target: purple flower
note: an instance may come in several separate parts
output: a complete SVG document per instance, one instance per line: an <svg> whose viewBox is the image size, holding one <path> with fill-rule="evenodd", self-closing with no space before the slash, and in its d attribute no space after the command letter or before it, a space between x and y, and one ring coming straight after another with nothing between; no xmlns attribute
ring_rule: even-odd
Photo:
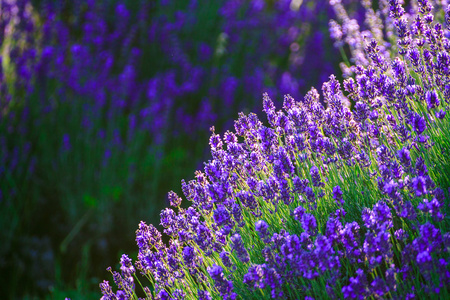
<svg viewBox="0 0 450 300"><path fill-rule="evenodd" d="M294 217L294 219L300 222L303 216L306 212L305 208L302 207L302 206L298 206L300 207L295 208L292 213L292 214Z"/></svg>
<svg viewBox="0 0 450 300"><path fill-rule="evenodd" d="M403 166L408 168L409 167L411 166L411 159L409 150L407 148L403 148L397 152L397 156L400 162Z"/></svg>
<svg viewBox="0 0 450 300"><path fill-rule="evenodd" d="M413 66L417 67L419 65L420 61L420 54L418 49L417 48L413 48L409 50L408 55L408 56L410 60L413 65Z"/></svg>
<svg viewBox="0 0 450 300"><path fill-rule="evenodd" d="M207 270L209 274L212 278L214 280L218 281L223 280L223 271L222 267L221 267L217 265L214 265L210 267L209 266Z"/></svg>
<svg viewBox="0 0 450 300"><path fill-rule="evenodd" d="M279 147L277 155L278 159L275 163L275 164L279 164L281 169L283 173L289 175L294 173L295 169L291 161L284 148L283 147Z"/></svg>
<svg viewBox="0 0 450 300"><path fill-rule="evenodd" d="M99 284L101 291L101 292L105 299L113 299L112 296L114 295L112 290L111 286L110 286L108 281L104 280L103 282Z"/></svg>
<svg viewBox="0 0 450 300"><path fill-rule="evenodd" d="M259 288L260 282L263 278L263 266L259 265L253 265L249 267L248 272L244 275L243 282L248 285L249 285L254 288Z"/></svg>
<svg viewBox="0 0 450 300"><path fill-rule="evenodd" d="M243 218L241 206L237 203L233 203L231 209L232 214L235 221L238 225L240 227L244 226L245 224Z"/></svg>
<svg viewBox="0 0 450 300"><path fill-rule="evenodd" d="M309 182L309 180L307 179L301 179L297 176L295 175L292 180L293 180L294 190L295 193L304 193L304 191L307 186Z"/></svg>
<svg viewBox="0 0 450 300"><path fill-rule="evenodd" d="M224 205L220 204L221 205L218 205L216 210L214 211L214 215L213 215L215 223L219 226L227 225L229 224L231 220L231 216L229 212Z"/></svg>
<svg viewBox="0 0 450 300"><path fill-rule="evenodd" d="M445 9L445 16L446 26L449 30L450 28L450 3Z"/></svg>
<svg viewBox="0 0 450 300"><path fill-rule="evenodd" d="M233 263L231 261L230 257L230 253L226 251L222 251L219 256L220 256L221 260L225 267L232 269L233 267Z"/></svg>
<svg viewBox="0 0 450 300"><path fill-rule="evenodd" d="M315 194L313 190L311 189L313 188L311 188L307 186L306 188L305 186L305 190L304 192L307 198L311 203L315 201Z"/></svg>
<svg viewBox="0 0 450 300"><path fill-rule="evenodd" d="M381 264L383 261L388 262L392 259L393 254L392 249L391 251L392 246L390 242L390 235L386 228L379 228L373 232L367 232L363 246L364 252L368 261L370 269L373 269Z"/></svg>
<svg viewBox="0 0 450 300"><path fill-rule="evenodd" d="M375 109L371 111L369 115L369 118L370 120L375 122L376 120L377 122L378 116L378 111Z"/></svg>
<svg viewBox="0 0 450 300"><path fill-rule="evenodd" d="M406 240L408 237L408 233L404 230L400 228L401 229L396 230L395 233L394 232L396 238L400 240Z"/></svg>
<svg viewBox="0 0 450 300"><path fill-rule="evenodd" d="M419 266L423 267L424 265L428 265L431 263L432 259L432 258L429 252L427 251L423 251L418 254L416 260ZM428 270L431 267L427 267Z"/></svg>
<svg viewBox="0 0 450 300"><path fill-rule="evenodd" d="M168 194L168 196L169 202L172 207L179 207L181 205L182 199L182 198L178 196L175 192L171 191Z"/></svg>
<svg viewBox="0 0 450 300"><path fill-rule="evenodd" d="M344 204L344 201L342 197L343 194L341 189L339 185L338 185L333 188L333 198L339 206Z"/></svg>
<svg viewBox="0 0 450 300"><path fill-rule="evenodd" d="M263 220L260 220L255 223L255 229L260 237L260 238L264 240L265 242L270 240L267 223Z"/></svg>
<svg viewBox="0 0 450 300"><path fill-rule="evenodd" d="M376 150L378 161L384 164L388 164L392 155L390 149L384 145L380 145Z"/></svg>
<svg viewBox="0 0 450 300"><path fill-rule="evenodd" d="M317 223L315 218L312 214L306 213L302 216L301 220L302 228L310 235L315 235L317 231Z"/></svg>
<svg viewBox="0 0 450 300"><path fill-rule="evenodd" d="M419 115L420 114L415 113L413 116L412 121L412 127L415 132L420 135L426 128L426 122L424 118Z"/></svg>
<svg viewBox="0 0 450 300"><path fill-rule="evenodd" d="M263 104L264 110L266 113L273 112L275 111L275 107L272 101L267 93L264 93L263 96Z"/></svg>
<svg viewBox="0 0 450 300"><path fill-rule="evenodd" d="M263 105L270 127L263 126L254 113L247 116L242 113L234 124L236 133L226 132L223 138L212 131L210 142L212 159L205 164L204 173L196 172L194 180L182 183L183 192L192 205L188 210L181 207L181 198L171 191L168 196L171 205L178 208L178 214L169 208L161 211L161 223L172 240L169 247L163 244L158 230L141 223L136 235L139 251L136 267L144 273L151 274L155 280L154 294L161 299L195 297L195 289L183 288L184 277L188 274L198 280L198 288L210 291L197 290L199 300L222 296L225 300L237 298L234 287L241 289L243 284L231 280L240 280L251 289L268 290L273 298L288 298L282 293L300 289L302 295L321 295L314 290L319 286L306 282L312 279L319 280L325 291L334 298L402 298L434 292L449 285L448 257L450 238L442 222L446 201L444 192L436 188L437 183L442 181L434 169L429 172L423 158L434 144L434 130L430 130L430 137L424 133L428 126L445 125L445 110L438 111L441 101L447 101L450 95L448 34L440 24L434 23L431 2L422 0L406 15L400 0L380 1L379 11L372 10L370 1L362 1L367 16L365 25L360 27L353 12L345 13L344 1L331 1L341 25L334 21L330 21L330 29L340 47L347 43L351 54L350 65L343 68L346 75L355 76L344 81L345 97L336 76L332 76L323 85L323 100L314 88L299 103L289 96L284 97L283 111L278 111L266 92L263 96ZM163 45L163 50L173 49L173 63L181 63L185 74L194 74L197 79L193 83L175 72L161 77L148 91L152 101L194 95L206 69L192 65L191 56L183 53L173 32L188 24L188 11L176 13L175 23L162 26L171 45ZM230 1L222 8L221 15L226 19L227 49L232 50L238 37L235 33L248 24L257 25L256 15L266 11L286 9L286 13L276 19L284 23L298 15L292 11L290 0L280 1L268 7L264 0L258 0L249 5L242 6L239 1ZM346 216L355 222L345 224L343 191L335 180L349 178L343 174L354 167L366 171L369 185L378 184L378 190L368 196L358 180L346 183L345 189L359 188L363 198L381 194L385 197L370 208L363 208L360 220L354 209ZM206 98L223 99L238 105L234 98L240 90L236 73L219 64L213 75L224 74L228 79L216 82L218 89ZM273 66L268 72L282 74L282 80L266 78L279 86L270 89L274 94L283 89L296 90L302 83L293 81L295 69L283 70ZM288 36L281 40L290 50L290 61L300 61L297 28L289 26ZM320 209L326 194L325 182L330 185L333 198L340 208L326 220ZM71 44L76 60L89 62L89 46ZM122 275L131 274L135 269L127 256L121 258ZM125 297L126 278L117 273L112 275L120 287L120 297ZM119 70L121 80L134 81L134 66L128 62L130 72ZM211 60L212 50L193 45L188 52L205 52L205 63ZM267 219L279 220L283 229L272 235ZM184 107L176 115L184 118L189 127L195 122ZM254 221L255 232L263 242L245 246L256 235L247 235ZM127 99L112 98L112 103L129 110ZM246 264L249 270L241 279L237 273L226 276ZM424 116L413 101L425 102L429 111ZM150 117L161 114L161 108L142 109ZM262 86L264 75L248 80L253 86ZM101 289L106 298L115 296L104 283ZM208 103L201 98L205 116L210 115ZM422 283L419 292L404 282ZM281 214L291 211L291 215L300 225ZM430 285L432 272L435 280L442 286ZM251 264L250 257L254 260L264 260L264 264ZM432 216L434 223L419 224ZM96 83L87 85L85 91L100 85ZM400 54L390 60L393 48ZM354 106L346 106L346 95ZM394 46L381 41L387 37ZM216 51L220 60L228 58ZM260 75L267 70L256 67ZM247 59L248 67L253 68L251 59ZM75 80L74 87L84 85ZM324 235L319 234L326 222ZM250 72L245 78L251 78L255 72ZM410 199L412 194L422 199ZM448 20L450 5L445 13ZM208 273L213 282L207 283ZM319 2L316 10L324 8ZM411 155L416 160L413 168Z"/></svg>
<svg viewBox="0 0 450 300"><path fill-rule="evenodd" d="M293 194L291 192L288 181L284 178L278 180L279 193L279 197L285 205L289 205L293 202L294 198Z"/></svg>
<svg viewBox="0 0 450 300"><path fill-rule="evenodd" d="M236 197L241 200L241 201L244 206L245 207L251 210L253 210L257 209L259 205L256 199L252 193L248 191L238 191L240 192L236 193Z"/></svg>
<svg viewBox="0 0 450 300"><path fill-rule="evenodd" d="M345 249L346 255L350 260L352 262L359 262L361 258L360 257L362 253L361 249L359 248L360 242L359 225L355 221L351 223L347 223L344 228L340 230L339 234L340 238L340 241Z"/></svg>
<svg viewBox="0 0 450 300"><path fill-rule="evenodd" d="M184 261L185 261L186 265L191 266L194 264L195 254L194 248L188 246L184 247L184 248L182 253Z"/></svg>
<svg viewBox="0 0 450 300"><path fill-rule="evenodd" d="M307 111L298 107L293 107L287 111L288 113L288 117L293 123L298 128L302 131L307 128L307 121L309 117ZM300 152L302 149L303 151L302 147L299 147ZM301 137L301 134L296 134L300 137Z"/></svg>
<svg viewBox="0 0 450 300"><path fill-rule="evenodd" d="M330 20L329 23L329 28L330 36L335 42L335 46L339 46L342 45L342 39L343 35L341 26L335 21L334 20Z"/></svg>
<svg viewBox="0 0 450 300"><path fill-rule="evenodd" d="M392 68L394 72L394 74L398 82L403 85L406 81L405 65L404 64L402 60L398 57L396 57L392 63Z"/></svg>
<svg viewBox="0 0 450 300"><path fill-rule="evenodd" d="M216 289L218 290L221 296L225 299L229 299L233 300L236 299L237 294L233 292L233 285L232 281L227 281L224 276L222 267L219 266L215 264L212 266L207 268L208 273L211 277L214 280Z"/></svg>
<svg viewBox="0 0 450 300"><path fill-rule="evenodd" d="M425 94L425 99L429 110L430 110L439 106L440 102L439 98L435 90L431 90L433 91L427 91Z"/></svg>
<svg viewBox="0 0 450 300"><path fill-rule="evenodd" d="M269 177L266 181L267 182L261 181L259 182L258 187L257 186L259 196L262 196L265 200L266 201L272 202L275 198L278 187L276 181L273 177Z"/></svg>
<svg viewBox="0 0 450 300"><path fill-rule="evenodd" d="M415 192L415 196L418 197L419 197L427 193L427 189L426 180L423 176L420 176L413 178L412 183L413 188Z"/></svg>
<svg viewBox="0 0 450 300"><path fill-rule="evenodd" d="M423 158L419 156L417 159L415 166L415 170L417 175L422 176L424 176L428 174L428 170L425 164L425 162Z"/></svg>
<svg viewBox="0 0 450 300"><path fill-rule="evenodd" d="M213 240L213 236L210 229L205 225L203 224L199 224L197 228L197 234L194 240L199 247L200 249L204 251L206 255L210 255L212 251L211 250Z"/></svg>
<svg viewBox="0 0 450 300"><path fill-rule="evenodd" d="M176 223L175 218L175 213L172 209L168 208L166 208L160 212L160 223L164 228L168 228L172 226L172 225Z"/></svg>
<svg viewBox="0 0 450 300"><path fill-rule="evenodd" d="M136 232L136 241L138 246L140 250L145 250L152 247L159 247L162 245L162 241L161 234L153 225L148 225L144 223L146 222L141 221L139 225L139 229Z"/></svg>
<svg viewBox="0 0 450 300"><path fill-rule="evenodd" d="M445 111L441 109L441 110L435 112L435 114L436 118L441 119L441 120L445 118L446 112L447 111Z"/></svg>
<svg viewBox="0 0 450 300"><path fill-rule="evenodd" d="M342 229L342 225L340 221L334 217L330 217L327 222L326 226L326 230L325 234L328 239L333 246L339 241L340 237L340 233Z"/></svg>
<svg viewBox="0 0 450 300"><path fill-rule="evenodd" d="M398 183L393 180L388 180L390 181L386 182L382 188L382 191L388 195L392 198L395 199L399 197L398 188ZM390 170L388 169L386 168L386 170Z"/></svg>
<svg viewBox="0 0 450 300"><path fill-rule="evenodd" d="M370 289L373 295L374 295L378 298L383 298L385 294L389 292L389 289L383 279L379 278L376 278L372 281Z"/></svg>
<svg viewBox="0 0 450 300"><path fill-rule="evenodd" d="M364 297L368 294L368 285L366 276L363 270L359 268L356 272L357 277L350 277L349 282L350 280L349 285L342 287L342 291L344 298L349 299L360 299Z"/></svg>
<svg viewBox="0 0 450 300"><path fill-rule="evenodd" d="M198 300L212 300L212 298L209 292L208 291L198 290L197 294L198 298Z"/></svg>
<svg viewBox="0 0 450 300"><path fill-rule="evenodd" d="M310 170L311 179L312 179L313 186L317 187L321 187L325 185L324 184L321 180L320 174L318 168L316 166L312 166Z"/></svg>
<svg viewBox="0 0 450 300"><path fill-rule="evenodd" d="M176 289L174 290L172 295L174 300L180 300L185 299L186 295L185 292L179 289Z"/></svg>
<svg viewBox="0 0 450 300"><path fill-rule="evenodd" d="M442 241L443 243L442 236L440 230L430 223L427 223L420 226L419 229L420 235L413 241L412 245L414 249L418 253L425 251L430 251L431 254L436 251L442 247Z"/></svg>
<svg viewBox="0 0 450 300"><path fill-rule="evenodd" d="M263 274L264 281L264 285L270 287L271 289L271 297L275 299L278 298L283 298L283 292L281 291L282 281L281 277L274 268L264 268L264 276Z"/></svg>
<svg viewBox="0 0 450 300"><path fill-rule="evenodd" d="M216 151L222 149L223 145L222 141L219 135L215 134L214 131L214 126L210 129L212 132L212 134L209 140L209 143L212 151Z"/></svg>
<svg viewBox="0 0 450 300"><path fill-rule="evenodd" d="M70 150L72 147L70 141L70 135L66 133L63 136L62 146L62 150L65 151L70 151Z"/></svg>
<svg viewBox="0 0 450 300"><path fill-rule="evenodd" d="M237 233L232 236L231 237L232 247L233 251L235 251L238 257L241 262L246 263L250 261L250 258L248 253L243 243L242 238L238 233Z"/></svg>
<svg viewBox="0 0 450 300"><path fill-rule="evenodd" d="M369 110L367 104L363 102L358 102L355 104L354 111L354 116L356 121L362 124L367 119L369 114Z"/></svg>
<svg viewBox="0 0 450 300"><path fill-rule="evenodd" d="M123 276L128 277L133 276L134 272L135 274L135 269L133 265L132 264L132 260L125 254L123 254L120 260L120 264L121 264L120 270L122 271Z"/></svg>
<svg viewBox="0 0 450 300"><path fill-rule="evenodd" d="M439 201L437 198L433 198L430 202L428 199L423 199L423 200L417 207L417 208L425 213L430 213L436 220L441 221L444 217L444 216L440 210L441 210L444 205L444 202Z"/></svg>
<svg viewBox="0 0 450 300"><path fill-rule="evenodd" d="M386 228L388 229L392 227L392 217L391 210L387 204L383 201L379 201L374 205L372 210L365 208L362 213L362 218L364 222L366 227L370 229L375 230L379 228Z"/></svg>

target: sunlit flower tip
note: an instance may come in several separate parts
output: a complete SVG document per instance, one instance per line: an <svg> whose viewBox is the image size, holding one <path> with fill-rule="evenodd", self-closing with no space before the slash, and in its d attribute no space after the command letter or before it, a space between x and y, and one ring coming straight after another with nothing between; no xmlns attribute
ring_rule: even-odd
<svg viewBox="0 0 450 300"><path fill-rule="evenodd" d="M170 205L170 206L175 207L179 207L181 205L182 199L182 198L178 196L175 192L171 191L168 194L168 198Z"/></svg>
<svg viewBox="0 0 450 300"><path fill-rule="evenodd" d="M166 208L160 212L160 225L161 225L165 228L167 228L171 226L175 221L175 213L172 209L168 208Z"/></svg>
<svg viewBox="0 0 450 300"><path fill-rule="evenodd" d="M125 254L123 254L120 260L121 267L120 268L121 271L124 276L131 276L135 273L135 269L133 265L132 264L132 260Z"/></svg>
<svg viewBox="0 0 450 300"><path fill-rule="evenodd" d="M102 295L107 299L113 295L112 287L110 285L108 281L104 280L103 282L99 284L101 291Z"/></svg>
<svg viewBox="0 0 450 300"><path fill-rule="evenodd" d="M273 103L268 94L269 93L264 93L263 96L263 106L264 110L266 113L273 112L275 111L275 107Z"/></svg>

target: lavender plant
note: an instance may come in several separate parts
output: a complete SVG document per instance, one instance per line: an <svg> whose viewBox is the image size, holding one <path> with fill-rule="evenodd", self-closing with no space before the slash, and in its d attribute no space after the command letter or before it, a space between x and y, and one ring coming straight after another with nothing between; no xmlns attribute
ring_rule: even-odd
<svg viewBox="0 0 450 300"><path fill-rule="evenodd" d="M183 194L190 205L187 209L180 206L180 197L171 192L169 196L172 207L161 211L162 234L154 226L141 222L135 236L139 251L133 266L127 255L122 256L120 272L110 270L118 289L116 293L107 281L100 283L103 299L134 299L143 296L148 299L229 299L246 298L283 299L448 298L450 294L449 250L450 230L448 219L450 183L450 145L447 134L450 130L448 114L450 84L448 66L450 6L440 9L437 4L424 0L414 3L408 15L398 1L380 1L380 12L375 13L368 0L363 3L368 12L366 20L373 36L357 41L358 24L345 16L345 11L339 1L332 1L340 16L344 33L340 34L338 22L330 22L339 47L348 42L353 57L345 67L349 71L343 85L332 75L322 86L322 97L313 87L300 102L288 95L284 97L283 109L278 111L267 93L263 97L263 109L267 116L267 126L254 114L240 114L234 125L236 131L219 136L212 127L210 142L212 159L205 162L203 171L196 171L194 180L182 183ZM169 237L168 243L163 242L163 234Z"/></svg>
<svg viewBox="0 0 450 300"><path fill-rule="evenodd" d="M90 262L108 259L126 244L125 237L138 219L155 217L163 204L159 196L192 169L203 154L203 147L190 147L214 121L219 128L231 128L230 115L239 109L247 111L253 109L263 87L273 95L288 93L298 98L310 81L325 81L339 58L328 53L325 19L333 12L324 1L168 1L115 1L0 0L0 223L4 229L0 235L1 272L11 274L0 286L12 298L21 297L29 293L41 296L62 283L83 292L91 277L98 276L99 270ZM58 277L58 268L74 270Z"/></svg>

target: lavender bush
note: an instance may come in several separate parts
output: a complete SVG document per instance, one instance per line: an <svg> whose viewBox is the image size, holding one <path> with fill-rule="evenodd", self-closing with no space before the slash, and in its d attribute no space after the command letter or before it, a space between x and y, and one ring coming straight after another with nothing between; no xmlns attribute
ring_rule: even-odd
<svg viewBox="0 0 450 300"><path fill-rule="evenodd" d="M337 12L338 21L330 21L331 32L342 52L351 51L350 59L343 66L347 77L342 84L332 75L322 86L322 97L313 87L300 102L288 95L284 97L282 111L277 109L267 93L263 95L263 105L269 125L260 121L255 113L241 114L234 124L235 130L219 135L211 128L210 146L212 158L204 164L204 170L195 172L195 179L188 182L182 181L182 191L190 206L183 209L181 197L171 191L168 196L171 207L161 211L160 224L164 229L162 234L155 226L141 222L135 236L139 251L134 263L125 253L120 260L120 272L109 269L118 288L115 292L107 280L100 283L103 299L134 299L144 296L148 299L267 299L388 298L401 299L448 298L450 294L449 252L450 248L449 207L450 167L449 118L447 114L450 99L449 56L450 7L425 0L413 2L407 13L398 0L381 1L376 12L369 1L365 1L367 31L360 33L358 22L350 18L339 1L330 1ZM169 237L168 243L163 242L163 234Z"/></svg>
<svg viewBox="0 0 450 300"><path fill-rule="evenodd" d="M194 168L204 152L197 142L207 138L206 130L214 121L218 129L231 128L234 112L239 110L250 111L256 107L262 88L277 96L288 93L298 99L312 82L324 82L340 59L330 53L327 19L335 14L325 1L183 1L114 1L0 0L0 223L4 229L0 234L0 271L12 275L0 283L0 287L10 298L51 293L56 298L59 287L78 290L83 296L103 270L101 266L112 260L118 251L128 251L133 239L129 234L138 219L157 220L157 211L164 206L161 196Z"/></svg>

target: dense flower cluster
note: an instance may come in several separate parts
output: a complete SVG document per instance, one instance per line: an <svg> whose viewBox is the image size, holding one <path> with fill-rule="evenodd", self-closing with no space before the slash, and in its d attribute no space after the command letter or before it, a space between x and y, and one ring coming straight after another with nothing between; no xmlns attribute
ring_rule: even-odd
<svg viewBox="0 0 450 300"><path fill-rule="evenodd" d="M87 210L95 210L96 218L88 218L88 224L76 235L87 245L95 245L90 253L103 251L107 248L114 254L122 242L108 237L114 235L119 227L130 230L135 225L133 219L142 217L152 209L154 218L162 206L161 195L177 181L173 178L192 169L204 153L202 147L188 147L214 122L222 127L232 128L232 117L238 109L250 110L257 106L262 88L274 95L290 94L297 97L313 82L324 82L340 58L327 54L326 19L333 13L325 0L242 1L230 0L208 1L188 0L135 1L115 0L98 1L14 0L0 0L0 224L8 229L0 232L0 257L13 257L0 266L5 273L15 270L17 264L35 263L36 274L23 270L16 277L29 276L30 290L47 291L54 279L41 273L45 269L54 274L55 253L68 247L56 247L76 223L84 219ZM35 247L18 246L22 239L42 239L51 239L37 255L44 260L34 258ZM4 282L4 286L22 293L25 289ZM22 258L16 248L32 253ZM79 259L64 259L69 265ZM127 199L125 214L122 199ZM71 253L75 256L81 255L75 250ZM38 282L37 277L49 277ZM53 228L44 233L42 228Z"/></svg>
<svg viewBox="0 0 450 300"><path fill-rule="evenodd" d="M380 11L373 11L370 1L363 1L369 30L361 35L358 23L348 17L340 1L331 1L342 25L335 21L330 23L338 47L348 44L352 52L352 65L346 65L345 95L339 82L333 75L322 86L323 101L313 87L300 102L285 95L282 111L277 109L267 93L263 95L263 105L269 126L264 125L255 114L240 114L235 123L235 132L226 132L223 137L212 131L210 142L212 159L205 163L204 171L196 171L194 180L181 182L184 195L191 204L187 209L178 206L178 212L168 208L161 212L161 224L170 240L168 245L162 243L161 234L152 226L141 222L136 239L140 248L135 268L151 282L151 287L143 290L150 299L180 299L181 292L185 298L245 298L306 299L343 298L347 299L449 297L450 232L445 218L449 211L449 163L450 146L446 134L450 129L447 113L450 102L450 74L447 61L450 50L448 23L449 7L442 9L427 0L418 1L407 14L398 0L380 1ZM106 283L102 283L103 299L117 299L120 293L137 297L133 286L122 281L115 295ZM122 259L123 277L130 273L128 258ZM170 199L179 197L170 192Z"/></svg>

